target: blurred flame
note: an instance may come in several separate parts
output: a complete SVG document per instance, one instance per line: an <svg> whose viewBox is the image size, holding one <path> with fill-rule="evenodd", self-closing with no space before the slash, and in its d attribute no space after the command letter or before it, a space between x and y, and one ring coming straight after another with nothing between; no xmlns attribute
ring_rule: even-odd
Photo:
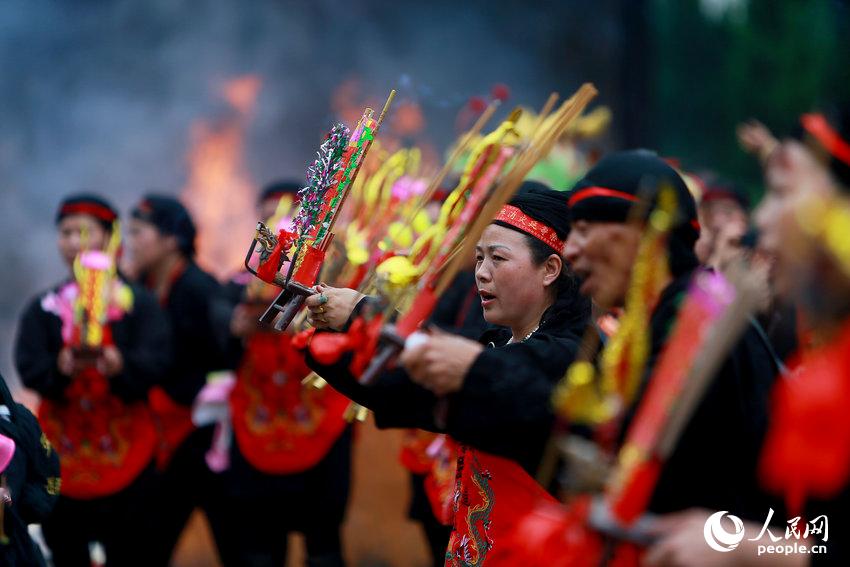
<svg viewBox="0 0 850 567"><path fill-rule="evenodd" d="M239 77L226 83L222 89L224 98L240 113L246 115L250 115L256 102L262 83L259 77L251 75Z"/></svg>
<svg viewBox="0 0 850 567"><path fill-rule="evenodd" d="M406 98L402 93L390 109L388 119L382 126L378 136L383 148L391 153L403 147L418 146L422 151L422 170L437 169L441 162L441 155L425 131L427 124L422 107L416 100ZM370 107L378 111L382 108L386 93L381 93L375 85L365 85L357 75L351 75L339 83L331 94L330 101L331 110L336 118L353 127L361 117L364 107Z"/></svg>
<svg viewBox="0 0 850 567"><path fill-rule="evenodd" d="M213 120L203 119L193 123L191 130L192 144L187 156L190 177L181 193L195 220L198 230L198 262L220 278L232 273L241 263L256 222L255 202L256 189L244 167L245 134L253 113L262 82L259 77L248 75L229 80L222 86L221 95L231 108L225 117Z"/></svg>
<svg viewBox="0 0 850 567"><path fill-rule="evenodd" d="M364 95L360 80L355 77L350 77L340 83L331 95L331 109L336 116L347 125L353 128L361 116L365 106L369 106L373 108L381 108L374 97L368 98Z"/></svg>

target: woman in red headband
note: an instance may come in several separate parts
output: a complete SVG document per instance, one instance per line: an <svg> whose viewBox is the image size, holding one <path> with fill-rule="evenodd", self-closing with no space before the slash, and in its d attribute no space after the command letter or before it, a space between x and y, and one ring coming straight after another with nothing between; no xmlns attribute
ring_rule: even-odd
<svg viewBox="0 0 850 567"><path fill-rule="evenodd" d="M499 546L500 539L523 510L549 495L532 478L539 467L554 419L549 401L552 389L574 358L590 315L590 302L577 294L577 284L559 256L570 227L565 195L529 181L485 230L476 246L476 281L486 321L497 326L484 333L479 342L437 331L422 336L400 356L401 367L386 372L370 387L361 386L348 372L347 363L325 367L308 358L308 363L333 386L357 402L373 410L378 427L412 427L447 433L458 445L456 481L453 497L453 529L445 564L494 566L514 564L505 545ZM325 327L328 313L334 321L347 319L353 294L323 287L323 292L307 299L315 325Z"/></svg>

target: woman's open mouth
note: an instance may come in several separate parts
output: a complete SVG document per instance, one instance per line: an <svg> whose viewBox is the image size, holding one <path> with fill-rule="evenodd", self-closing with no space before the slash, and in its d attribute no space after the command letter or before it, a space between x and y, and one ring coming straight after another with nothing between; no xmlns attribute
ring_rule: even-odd
<svg viewBox="0 0 850 567"><path fill-rule="evenodd" d="M496 297L495 295L489 292L480 289L479 294L481 298L481 302L482 308L486 308L490 305L495 301Z"/></svg>

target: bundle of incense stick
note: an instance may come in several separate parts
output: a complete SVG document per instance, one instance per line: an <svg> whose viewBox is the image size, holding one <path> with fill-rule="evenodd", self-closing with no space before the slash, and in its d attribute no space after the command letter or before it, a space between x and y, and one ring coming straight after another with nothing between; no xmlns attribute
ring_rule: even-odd
<svg viewBox="0 0 850 567"><path fill-rule="evenodd" d="M672 453L688 422L711 382L719 370L727 355L746 329L757 307L761 293L757 281L748 273L743 265L736 265L730 271L729 281L735 288L735 297L732 303L710 331L700 352L693 364L686 380L686 384L669 417L668 424L657 443L656 454L665 461Z"/></svg>
<svg viewBox="0 0 850 567"><path fill-rule="evenodd" d="M490 119L499 105L499 101L493 101L482 114L470 130L466 132L459 138L454 150L436 176L432 178L424 193L418 198L416 203L402 221L404 226L410 226L418 214L430 200L445 178L458 158L468 149L471 143ZM345 271L346 260L344 250L336 250L341 253L337 258L333 269L326 270L322 275L322 281L332 281L336 285L345 285L345 281L339 281L338 276ZM376 266L371 265L358 288L362 292L372 290ZM388 247L396 246L396 236L384 235L383 240ZM366 184L361 184L361 193ZM303 323L305 318L301 317L299 322ZM342 248L341 244L337 242L336 246ZM364 203L358 202L359 207Z"/></svg>
<svg viewBox="0 0 850 567"><path fill-rule="evenodd" d="M467 233L463 247L459 253L455 255L448 268L444 270L435 291L437 297L448 287L461 267L463 259L471 253L480 236L501 208L516 192L528 173L537 162L548 154L555 143L574 119L577 118L598 92L592 84L586 83L569 99L564 102L556 112L553 120L543 129L544 120L539 120L537 129L532 135L527 145L517 157L514 165L492 191L486 204ZM554 106L553 95L547 102L547 107ZM541 112L541 117L545 120L545 113Z"/></svg>
<svg viewBox="0 0 850 567"><path fill-rule="evenodd" d="M416 205L406 217L404 225L410 226L418 214L431 199L446 177L451 170L454 164L469 148L475 138L489 121L501 103L497 100L489 105L471 128L459 138L454 150L449 156L441 169L431 181ZM375 275L376 266L372 265L359 288L360 292L369 293L374 291ZM395 238L388 235L385 241L389 246L395 245Z"/></svg>
<svg viewBox="0 0 850 567"><path fill-rule="evenodd" d="M538 132L551 112L560 95L556 92L552 92L538 115L535 125L532 132Z"/></svg>
<svg viewBox="0 0 850 567"><path fill-rule="evenodd" d="M568 392L567 385L571 374L578 365L590 365L599 352L599 347L601 340L599 329L594 321L590 321L587 326L578 348L576 357L555 389L552 402L556 409L556 420L536 475L538 482L545 486L551 483L556 473L563 447L570 447L571 443L564 443L559 437L568 430L566 416L560 408L559 400L561 387ZM652 184L646 184L641 187L638 194L638 200L630 207L627 218L626 223L639 229L643 233L640 246L645 246L648 240L665 237L667 230L658 233L654 228L646 231L642 228L643 220L651 204L653 195L658 189ZM607 310L609 306L602 306L602 310ZM633 271L632 278L637 274ZM629 286L633 285L632 279Z"/></svg>
<svg viewBox="0 0 850 567"><path fill-rule="evenodd" d="M374 131L376 136L389 108L396 95L396 91L394 88L388 96L376 124ZM332 237L332 232L335 224L339 217L338 213L332 218L328 227L324 234L320 248L324 248L327 244L328 239ZM352 174L352 181L349 183L353 184L356 179L362 165L365 160L365 156L363 156ZM351 191L347 191L342 196L337 210L342 210L346 200Z"/></svg>
<svg viewBox="0 0 850 567"><path fill-rule="evenodd" d="M411 301L424 289L434 290L440 274L450 265L449 258L453 258L459 253L458 244L465 236L471 219L463 220L465 215L477 215L481 210L498 178L504 171L513 155L513 150L504 145L504 138L512 129L504 127L515 122L521 111L516 108L507 120L488 136L492 141L484 140L485 148L475 158L473 167L455 191L460 195L457 206L459 212L445 234L429 243L429 252L420 263L424 268L414 283L387 303L384 312L385 318L398 308L400 304Z"/></svg>
<svg viewBox="0 0 850 567"><path fill-rule="evenodd" d="M745 330L757 305L759 296L758 285L752 276L747 276L742 261L725 284L734 288L734 296L719 315L704 332L704 337L695 354L687 363L687 368L672 370L684 373L679 386L670 381L658 382L664 374L665 364L668 369L678 366L679 361L676 352L665 349L631 425L616 468L610 477L606 491L606 501L614 519L628 525L645 512L665 464L675 449L687 425L727 356ZM637 459L623 457L626 453L637 454ZM665 387L676 388L675 394Z"/></svg>
<svg viewBox="0 0 850 567"><path fill-rule="evenodd" d="M470 129L460 136L457 143L442 167L429 183L425 191L405 219L405 225L409 226L420 212L427 204L441 185L457 160L469 149L472 143L496 112L500 105L500 100L494 100L479 117ZM372 265L357 290L369 294L376 291L375 265ZM363 421L368 413L367 409L353 402L346 412L346 421ZM326 384L317 373L312 372L302 380L302 384L309 385L318 388L322 387ZM296 329L304 328L308 312L304 309L295 320ZM390 96L378 122L379 126L395 91L393 91ZM395 245L395 238L388 235L385 241L389 246ZM345 250L339 250L341 257L341 263L345 262ZM386 310L385 316L395 308L389 305ZM458 247L451 255L450 260L459 251ZM558 97L553 93L549 98Z"/></svg>
<svg viewBox="0 0 850 567"><path fill-rule="evenodd" d="M346 211L351 213L340 223L345 225L346 232L353 226L362 231L368 226L370 231L383 231L388 222L386 216L391 212L390 208L392 184L387 169L401 162L405 175L410 162L415 162L417 158L410 157L414 152L418 152L417 148L400 150L390 155L379 147L380 155L376 156L373 148L368 157L374 158L372 172L361 171L351 192L351 201ZM348 262L347 241L334 239L328 251L327 261L323 266L319 281L345 286L359 267ZM365 248L372 250L371 235ZM364 179L363 173L368 173Z"/></svg>
<svg viewBox="0 0 850 567"><path fill-rule="evenodd" d="M288 327L308 296L312 294L312 288L316 283L325 260L325 254L334 237L333 228L338 220L362 165L385 117L396 91L392 90L387 99L378 120L374 121L372 109L367 108L345 150L346 160L345 169L338 171L332 186L333 192L322 196L319 212L310 227L301 234L297 248L289 267L284 289L260 317L262 323L272 323L275 329L281 331ZM308 243L307 236L312 239ZM246 261L246 267L251 270Z"/></svg>
<svg viewBox="0 0 850 567"><path fill-rule="evenodd" d="M454 164L463 154L469 147L475 138L492 117L500 105L500 100L494 100L485 110L473 125L472 128L460 137L454 149L447 159L443 166L432 180L407 218L407 224L409 224L415 219L418 214L431 199L451 170Z"/></svg>
<svg viewBox="0 0 850 567"><path fill-rule="evenodd" d="M372 250L383 240L397 240L387 233L393 223L404 218L403 226L408 227L412 225L415 218L403 213L422 201L420 196L412 195L404 200L401 196L393 196L397 182L405 178L409 180L415 177L421 179L418 175L422 153L417 147L400 150L391 155L366 186L369 191L358 220L358 228L367 231L367 249Z"/></svg>

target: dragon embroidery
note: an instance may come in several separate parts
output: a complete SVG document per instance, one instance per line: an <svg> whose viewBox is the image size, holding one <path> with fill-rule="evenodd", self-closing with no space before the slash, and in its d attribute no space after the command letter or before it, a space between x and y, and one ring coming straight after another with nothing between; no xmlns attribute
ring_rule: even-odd
<svg viewBox="0 0 850 567"><path fill-rule="evenodd" d="M446 557L446 565L453 567L475 567L483 565L488 553L493 547L493 541L490 535L492 525L491 516L496 497L491 486L492 476L488 470L481 466L474 452L466 447L462 447L458 461L457 484L455 494L455 504L456 520ZM457 518L463 518L463 525L457 526ZM457 514L462 508L466 508L465 515ZM464 464L468 464L469 470L465 470Z"/></svg>

